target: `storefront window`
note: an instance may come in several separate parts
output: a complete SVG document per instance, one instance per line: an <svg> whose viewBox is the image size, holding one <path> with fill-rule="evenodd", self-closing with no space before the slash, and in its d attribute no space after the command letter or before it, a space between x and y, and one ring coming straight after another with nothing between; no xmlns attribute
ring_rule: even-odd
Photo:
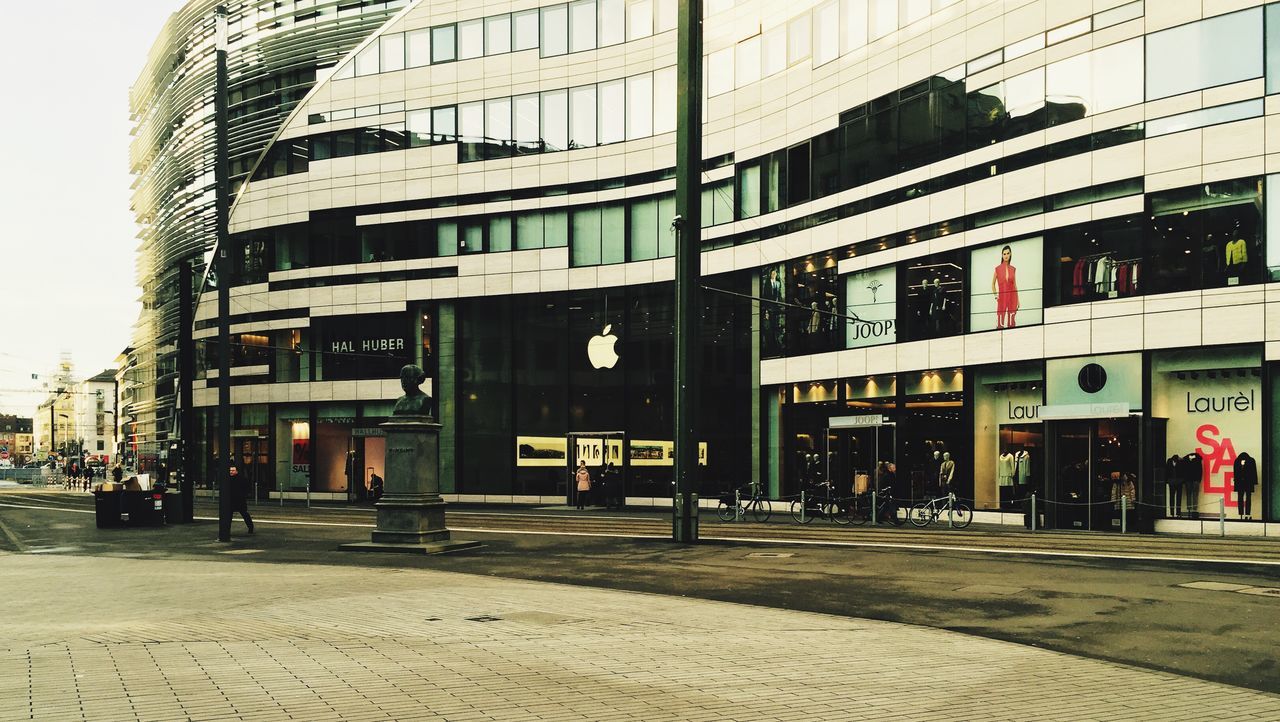
<svg viewBox="0 0 1280 722"><path fill-rule="evenodd" d="M903 327L898 340L914 341L963 333L965 297L965 275L964 262L959 251L916 259L901 265L899 283L899 301L905 312L902 316Z"/></svg>
<svg viewBox="0 0 1280 722"><path fill-rule="evenodd" d="M1055 305L1134 296L1145 291L1148 284L1147 273L1142 254L1142 229L1137 217L1132 216L1053 229L1046 233L1049 250L1050 270L1055 280L1049 288Z"/></svg>
<svg viewBox="0 0 1280 722"><path fill-rule="evenodd" d="M961 368L899 374L899 383L903 385L904 408L898 417L898 432L901 452L897 462L899 478L906 477L910 484L895 491L900 496L907 492L912 499L926 498L949 491L966 500L974 499L973 462L969 442L970 434L965 422L964 397L964 374Z"/></svg>
<svg viewBox="0 0 1280 722"><path fill-rule="evenodd" d="M413 362L414 330L407 315L402 313L369 315L322 317L313 319L312 330L316 337L320 360L321 376L322 380L383 379L396 378L402 366Z"/></svg>
<svg viewBox="0 0 1280 722"><path fill-rule="evenodd" d="M787 351L789 355L824 352L838 349L843 342L837 273L837 263L834 256L824 256L792 261L788 266L787 293L790 298L786 322L789 333Z"/></svg>
<svg viewBox="0 0 1280 722"><path fill-rule="evenodd" d="M845 277L846 314L850 317L844 320L846 348L856 348L894 342L897 337L896 321L897 301L897 270L893 265L852 273Z"/></svg>
<svg viewBox="0 0 1280 722"><path fill-rule="evenodd" d="M1044 440L1043 425L1039 418L1039 410L1043 402L1043 373L1039 363L1010 364L977 372L974 386L973 419L974 494L976 509L1021 510L1023 501L1034 491L1043 499Z"/></svg>
<svg viewBox="0 0 1280 722"><path fill-rule="evenodd" d="M778 264L764 267L761 272L761 350L762 356L768 358L783 355L786 344L786 324L787 314L785 305L787 301L786 264Z"/></svg>
<svg viewBox="0 0 1280 722"><path fill-rule="evenodd" d="M1154 439L1153 458L1163 462L1154 468L1157 510L1166 516L1182 518L1215 517L1224 509L1227 519L1263 519L1261 470L1268 461L1263 447L1262 418L1261 352L1257 347L1226 347L1222 348L1153 353L1151 363L1152 419L1164 427L1164 434Z"/></svg>
<svg viewBox="0 0 1280 722"><path fill-rule="evenodd" d="M1149 194L1151 229L1148 240L1148 292L1155 293L1214 288L1260 282L1262 275L1262 179L1254 178L1205 184Z"/></svg>
<svg viewBox="0 0 1280 722"><path fill-rule="evenodd" d="M1040 324L1043 319L1043 237L1032 237L970 251L970 313L969 330L973 332Z"/></svg>

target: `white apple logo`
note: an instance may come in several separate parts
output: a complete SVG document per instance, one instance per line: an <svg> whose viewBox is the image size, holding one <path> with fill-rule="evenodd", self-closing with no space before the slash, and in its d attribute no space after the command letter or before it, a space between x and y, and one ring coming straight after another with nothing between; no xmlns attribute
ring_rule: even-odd
<svg viewBox="0 0 1280 722"><path fill-rule="evenodd" d="M620 359L615 349L617 337L610 333L612 325L605 325L600 335L594 336L589 340L587 352L589 360L594 369L612 369Z"/></svg>

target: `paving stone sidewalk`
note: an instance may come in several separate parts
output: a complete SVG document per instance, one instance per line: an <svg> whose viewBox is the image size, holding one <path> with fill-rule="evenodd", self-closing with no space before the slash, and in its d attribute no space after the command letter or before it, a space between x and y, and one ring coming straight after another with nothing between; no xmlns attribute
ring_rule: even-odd
<svg viewBox="0 0 1280 722"><path fill-rule="evenodd" d="M428 571L310 565L0 554L0 720L923 720L1280 720L1280 696L964 635L889 623L672 597Z"/></svg>

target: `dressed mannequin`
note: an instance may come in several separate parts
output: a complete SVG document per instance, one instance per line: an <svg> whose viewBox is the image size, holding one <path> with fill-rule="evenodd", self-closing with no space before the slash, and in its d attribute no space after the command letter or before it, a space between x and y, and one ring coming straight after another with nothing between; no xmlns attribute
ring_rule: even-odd
<svg viewBox="0 0 1280 722"><path fill-rule="evenodd" d="M951 492L955 473L955 462L952 460L949 452L942 453L942 461L940 465L938 479L939 485L944 492Z"/></svg>
<svg viewBox="0 0 1280 722"><path fill-rule="evenodd" d="M1165 479L1170 502L1170 513L1174 516L1181 516L1181 506L1183 485L1181 475L1181 465L1182 461L1179 456L1173 455L1165 462Z"/></svg>
<svg viewBox="0 0 1280 722"><path fill-rule="evenodd" d="M936 481L939 477L939 471L942 461L942 455L940 451L934 450L931 455L931 457L928 461L929 475L928 479Z"/></svg>
<svg viewBox="0 0 1280 722"><path fill-rule="evenodd" d="M1257 463L1247 452L1241 452L1236 458L1233 464L1233 483L1237 496L1239 517L1251 517L1251 498L1258 482Z"/></svg>
<svg viewBox="0 0 1280 722"><path fill-rule="evenodd" d="M1198 497L1202 481L1204 477L1204 468L1206 460L1196 452L1192 452L1184 457L1179 465L1179 472L1182 483L1187 509L1192 518L1198 518Z"/></svg>
<svg viewBox="0 0 1280 722"><path fill-rule="evenodd" d="M1248 261L1248 245L1244 238L1240 222L1238 219L1228 237L1224 250L1224 259L1228 285L1235 285L1239 280Z"/></svg>
<svg viewBox="0 0 1280 722"><path fill-rule="evenodd" d="M1014 454L1015 472L1014 478L1015 494L1018 486L1028 486L1031 482L1031 456L1029 451L1024 448Z"/></svg>
<svg viewBox="0 0 1280 722"><path fill-rule="evenodd" d="M1015 459L1014 454L1006 452L999 455L997 465L997 478L998 486L1003 487L1008 487L1014 485L1015 473Z"/></svg>

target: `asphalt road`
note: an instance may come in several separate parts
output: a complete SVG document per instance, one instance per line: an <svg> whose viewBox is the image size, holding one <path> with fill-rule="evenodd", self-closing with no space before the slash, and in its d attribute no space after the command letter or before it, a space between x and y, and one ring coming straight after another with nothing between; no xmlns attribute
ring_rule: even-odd
<svg viewBox="0 0 1280 722"><path fill-rule="evenodd" d="M690 548L634 535L663 529L661 514L610 515L591 524L567 514L455 510L449 526L469 530L454 535L485 542L480 549L432 557L337 552L338 543L366 540L372 515L364 509L257 508L258 534L246 537L237 518L232 545L217 544L214 522L154 529L97 530L85 497L0 494L0 548L21 553L217 559L230 563L281 562L424 568L694 597L927 625L1280 693L1280 566L1244 563L1195 562L1018 553L1019 536L991 535L990 547L1001 546L1000 552L946 549L902 535L898 546L828 546L818 543L708 541ZM1251 589L1252 593L1180 586L1205 582ZM704 537L719 529L704 523ZM496 516L509 524L485 523ZM603 536L602 527L620 535Z"/></svg>

